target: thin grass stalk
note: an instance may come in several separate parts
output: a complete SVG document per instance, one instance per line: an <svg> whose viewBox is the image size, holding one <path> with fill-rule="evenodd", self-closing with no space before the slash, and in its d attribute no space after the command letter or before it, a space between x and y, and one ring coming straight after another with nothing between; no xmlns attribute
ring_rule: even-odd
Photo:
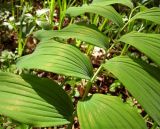
<svg viewBox="0 0 160 129"><path fill-rule="evenodd" d="M21 56L22 56L24 46L23 42L22 33L23 25L24 17L26 10L26 6L24 6L23 12L21 17L20 20L20 27L18 33L18 55Z"/></svg>
<svg viewBox="0 0 160 129"><path fill-rule="evenodd" d="M23 48L23 47L22 43L23 45L22 40L22 34L20 30L20 33L18 35L18 55L21 56L22 56Z"/></svg>
<svg viewBox="0 0 160 129"><path fill-rule="evenodd" d="M15 11L14 4L14 0L11 0L12 10L12 16L15 17Z"/></svg>
<svg viewBox="0 0 160 129"><path fill-rule="evenodd" d="M97 23L99 19L99 15L97 13L94 17L93 24L95 24L97 27Z"/></svg>
<svg viewBox="0 0 160 129"><path fill-rule="evenodd" d="M120 55L122 56L125 55L125 54L128 49L128 44L125 44Z"/></svg>
<svg viewBox="0 0 160 129"><path fill-rule="evenodd" d="M59 12L59 24L58 28L60 31L61 27L61 19L62 15L61 17L62 13L63 10L62 9L62 4L61 0L58 0Z"/></svg>
<svg viewBox="0 0 160 129"><path fill-rule="evenodd" d="M74 6L73 5L76 1L77 0L72 0L74 1L70 0L67 5L67 8L72 7L70 6Z"/></svg>
<svg viewBox="0 0 160 129"><path fill-rule="evenodd" d="M67 2L68 1L64 0L61 2L61 0L58 0L58 2L60 9L59 20L59 24L58 29L60 30L63 25L65 14L67 7Z"/></svg>
<svg viewBox="0 0 160 129"><path fill-rule="evenodd" d="M53 24L53 18L55 6L55 0L51 0L50 7L50 16L49 21L52 26Z"/></svg>
<svg viewBox="0 0 160 129"><path fill-rule="evenodd" d="M100 25L98 29L101 31L102 31L108 20L109 19L105 19L102 24L101 27Z"/></svg>

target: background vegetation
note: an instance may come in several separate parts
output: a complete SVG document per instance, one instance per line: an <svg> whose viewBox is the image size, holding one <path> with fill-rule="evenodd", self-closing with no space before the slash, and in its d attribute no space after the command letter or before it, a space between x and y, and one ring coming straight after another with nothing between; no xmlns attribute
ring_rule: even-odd
<svg viewBox="0 0 160 129"><path fill-rule="evenodd" d="M0 129L10 129L12 128L21 129L51 128L72 129L160 129L160 123L160 67L160 1L156 0L59 0L1 0L0 3Z"/></svg>

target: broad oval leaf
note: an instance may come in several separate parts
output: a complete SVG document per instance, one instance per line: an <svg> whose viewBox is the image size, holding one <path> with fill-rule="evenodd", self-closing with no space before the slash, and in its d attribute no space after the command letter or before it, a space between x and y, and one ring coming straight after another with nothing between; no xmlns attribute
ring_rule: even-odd
<svg viewBox="0 0 160 129"><path fill-rule="evenodd" d="M66 14L69 14L71 16L75 16L73 17L86 13L86 12L89 13L94 13L104 17L111 20L116 24L119 26L123 26L123 21L121 15L117 13L115 9L113 7L109 6L104 6L103 4L101 5L92 4L88 5L84 5L80 7L70 7L66 10Z"/></svg>
<svg viewBox="0 0 160 129"><path fill-rule="evenodd" d="M13 119L23 123L38 127L55 126L60 125L69 124L72 117L73 110L73 106L71 101L69 97L61 87L56 83L48 79L42 79L32 75L23 75L21 76L9 73L1 72L0 73L0 114L2 114L10 117Z"/></svg>
<svg viewBox="0 0 160 129"><path fill-rule="evenodd" d="M117 97L110 96L99 94L94 94L91 98L85 101L80 101L78 102L77 111L80 124L80 127L83 129L147 129L144 121L140 115L136 112L136 110L131 107L127 104L125 104Z"/></svg>
<svg viewBox="0 0 160 129"><path fill-rule="evenodd" d="M144 11L138 13L130 19L130 22L136 19L143 19L151 21L157 24L160 24L160 8L153 7L155 8L148 9Z"/></svg>
<svg viewBox="0 0 160 129"><path fill-rule="evenodd" d="M128 58L130 57L123 56L119 56L121 57L115 57L108 61L104 64L104 68L111 72L112 73L120 80L133 96L134 97L135 97L148 114L160 125L160 100L160 78L159 73L160 75L160 69L159 69L139 60Z"/></svg>
<svg viewBox="0 0 160 129"><path fill-rule="evenodd" d="M42 30L38 31L33 35L37 38L42 41L50 39L56 37L64 38L65 39L72 38L76 38L82 41L84 41L91 44L95 46L97 46L101 47L105 49L108 45L108 42L109 40L104 34L97 30L90 27L85 26L87 25L76 24L72 24L70 25L65 28L61 30L54 30L56 31L50 30Z"/></svg>
<svg viewBox="0 0 160 129"><path fill-rule="evenodd" d="M81 78L90 79L91 76L92 78L93 73L93 69L91 63L87 57L81 51L75 47L71 45L67 44L60 43L56 41L52 40L53 41L40 42L37 47L35 51L31 54L20 58L17 63L17 66L20 68L33 69L38 69L42 70L56 73L68 76L73 76Z"/></svg>
<svg viewBox="0 0 160 129"><path fill-rule="evenodd" d="M133 2L132 4L131 0L93 0L92 4L103 5L107 5L116 4L120 4L130 7L128 8L133 8Z"/></svg>
<svg viewBox="0 0 160 129"><path fill-rule="evenodd" d="M119 40L120 41L124 42L133 46L140 50L140 51L144 53L159 65L160 65L160 34L152 34L140 33L136 32L133 32L129 33L121 37Z"/></svg>

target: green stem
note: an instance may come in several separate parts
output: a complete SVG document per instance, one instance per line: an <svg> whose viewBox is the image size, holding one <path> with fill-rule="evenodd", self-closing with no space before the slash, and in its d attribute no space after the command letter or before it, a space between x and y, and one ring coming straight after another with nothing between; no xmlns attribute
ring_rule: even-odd
<svg viewBox="0 0 160 129"><path fill-rule="evenodd" d="M120 30L117 35L115 39L118 39L120 35L120 34L129 23L129 20ZM121 53L121 56L124 55L127 49L128 44L125 44L125 45Z"/></svg>
<svg viewBox="0 0 160 129"><path fill-rule="evenodd" d="M121 32L125 29L128 24L130 24L132 15L133 15L133 12L138 8L142 6L138 6L134 8L131 12L129 16L129 19L128 20L125 24L120 30L117 35L116 40L118 38Z"/></svg>
<svg viewBox="0 0 160 129"><path fill-rule="evenodd" d="M50 20L49 20L51 25L53 25L53 18L55 5L55 0L51 0L50 7Z"/></svg>
<svg viewBox="0 0 160 129"><path fill-rule="evenodd" d="M131 20L133 13L137 8L141 7L142 6L138 6L134 8L131 12L129 16L129 19L128 20L122 28L121 28L116 37L117 40L118 38L119 37L121 32L126 28L127 25L128 27L128 23L130 25ZM128 49L128 44L125 44L125 45L121 53L121 56L125 54Z"/></svg>
<svg viewBox="0 0 160 129"><path fill-rule="evenodd" d="M90 81L93 83L95 80L97 76L102 69L103 68L103 64L101 64L99 68L98 68L96 72L93 76Z"/></svg>
<svg viewBox="0 0 160 129"><path fill-rule="evenodd" d="M134 11L138 8L142 6L138 6L134 8L131 12L129 16L129 18L127 22L121 29L118 33L116 38L118 38L120 34L125 28L129 23L130 26L131 18L132 16ZM121 53L121 57L122 55L126 55L125 54L129 47L128 48L128 44L125 44L123 49Z"/></svg>
<svg viewBox="0 0 160 129"><path fill-rule="evenodd" d="M72 6L73 6L73 5L76 1L77 0L72 0L74 1L70 0L67 6L68 8ZM72 1L72 2L71 3L71 1Z"/></svg>
<svg viewBox="0 0 160 129"><path fill-rule="evenodd" d="M98 16L100 15L96 14L93 21L93 24L97 25L97 22L99 17Z"/></svg>
<svg viewBox="0 0 160 129"><path fill-rule="evenodd" d="M15 19L15 13L14 2L15 1L11 0L12 6L12 15Z"/></svg>
<svg viewBox="0 0 160 129"><path fill-rule="evenodd" d="M128 48L128 44L125 44L123 49L122 50L121 54L119 55L121 56L125 55L126 52Z"/></svg>
<svg viewBox="0 0 160 129"><path fill-rule="evenodd" d="M90 54L92 50L93 52L94 46L93 45L88 45L86 53L88 57Z"/></svg>
<svg viewBox="0 0 160 129"><path fill-rule="evenodd" d="M138 6L133 9L132 10L129 16L129 20L130 20L135 10L141 7L141 5Z"/></svg>
<svg viewBox="0 0 160 129"><path fill-rule="evenodd" d="M63 9L64 13L63 11L64 14L64 16L67 9L67 1L65 0L63 2Z"/></svg>
<svg viewBox="0 0 160 129"><path fill-rule="evenodd" d="M62 5L61 0L58 0L58 4L60 9L60 14L62 10Z"/></svg>
<svg viewBox="0 0 160 129"><path fill-rule="evenodd" d="M107 51L106 54L110 52L115 45L116 44L115 41Z"/></svg>
<svg viewBox="0 0 160 129"><path fill-rule="evenodd" d="M22 35L21 32L18 34L18 53L19 57L22 56L23 50Z"/></svg>
<svg viewBox="0 0 160 129"><path fill-rule="evenodd" d="M83 96L82 99L83 100L86 98L92 86L92 82L91 81L87 81L89 82L87 83L85 91Z"/></svg>
<svg viewBox="0 0 160 129"><path fill-rule="evenodd" d="M17 30L18 34L18 55L21 56L23 52L23 39L22 35L23 25L24 17L25 19L26 6L24 6L22 14L20 20L20 24L19 33Z"/></svg>
<svg viewBox="0 0 160 129"><path fill-rule="evenodd" d="M91 79L92 80L89 80L86 86L85 92L82 98L83 101L87 96L92 86L92 85L100 71L101 71L103 67L102 63L101 65Z"/></svg>
<svg viewBox="0 0 160 129"><path fill-rule="evenodd" d="M67 8L67 4L66 0L60 1L62 0L58 0L58 2L60 9L60 11L59 20L60 18L59 23L59 28L58 26L59 30L60 30L63 24L66 10Z"/></svg>
<svg viewBox="0 0 160 129"><path fill-rule="evenodd" d="M153 24L149 27L148 32L151 32L152 28L156 25L154 24Z"/></svg>
<svg viewBox="0 0 160 129"><path fill-rule="evenodd" d="M61 27L61 19L62 11L62 7L61 0L58 0L59 13L59 23L58 28L60 31Z"/></svg>
<svg viewBox="0 0 160 129"><path fill-rule="evenodd" d="M129 21L119 30L115 39L118 39L120 35L120 34L125 28L129 23Z"/></svg>
<svg viewBox="0 0 160 129"><path fill-rule="evenodd" d="M154 122L152 128L150 129L156 129L158 125L156 122Z"/></svg>
<svg viewBox="0 0 160 129"><path fill-rule="evenodd" d="M145 120L149 117L148 113L147 115L145 115L143 119Z"/></svg>
<svg viewBox="0 0 160 129"><path fill-rule="evenodd" d="M109 19L105 19L101 26L100 25L99 29L101 32L107 22L108 20Z"/></svg>
<svg viewBox="0 0 160 129"><path fill-rule="evenodd" d="M93 15L92 12L89 16L90 24L93 24Z"/></svg>
<svg viewBox="0 0 160 129"><path fill-rule="evenodd" d="M69 24L70 26L74 21L74 17L72 17Z"/></svg>

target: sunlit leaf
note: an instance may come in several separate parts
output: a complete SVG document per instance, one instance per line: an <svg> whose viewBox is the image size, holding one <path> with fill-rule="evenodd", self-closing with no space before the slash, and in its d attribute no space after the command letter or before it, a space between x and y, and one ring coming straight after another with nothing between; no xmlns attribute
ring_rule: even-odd
<svg viewBox="0 0 160 129"><path fill-rule="evenodd" d="M153 7L155 8L148 9L144 11L138 13L130 19L130 22L136 19L143 19L151 21L157 24L160 24L160 8Z"/></svg>
<svg viewBox="0 0 160 129"><path fill-rule="evenodd" d="M97 14L111 20L116 24L119 26L122 26L123 25L123 21L121 15L118 13L116 11L113 7L109 6L105 6L102 4L103 5L97 4L99 5L95 4L92 4L88 5L84 5L80 7L69 7L66 12L66 14L69 14L71 16L75 16L73 17L86 13L86 12L88 13L92 13Z"/></svg>
<svg viewBox="0 0 160 129"><path fill-rule="evenodd" d="M108 45L108 38L100 32L94 28L92 28L96 26L90 27L85 26L87 25L76 24L72 24L61 30L54 31L52 30L40 30L38 31L34 34L36 38L37 38L42 41L43 39L43 41L56 37L67 39L70 38L74 38L78 39L82 41L84 41L93 45L98 46L104 48L106 48Z"/></svg>
<svg viewBox="0 0 160 129"><path fill-rule="evenodd" d="M89 99L84 101L80 101L78 102L77 111L81 129L147 129L144 121L140 115L131 107L127 104L125 104L117 97L110 96L99 94L95 94Z"/></svg>
<svg viewBox="0 0 160 129"><path fill-rule="evenodd" d="M92 4L101 5L106 5L117 4L121 4L127 6L131 8L133 8L133 2L132 4L131 0L93 0Z"/></svg>
<svg viewBox="0 0 160 129"><path fill-rule="evenodd" d="M62 74L68 76L74 76L76 77L90 79L91 76L92 78L93 70L92 72L93 69L90 61L89 60L80 50L73 46L72 45L60 43L53 40L54 41L50 41L42 42L37 46L35 51L31 54L20 58L17 63L17 66L20 68L33 69L38 69L46 71L53 72L58 74Z"/></svg>
<svg viewBox="0 0 160 129"><path fill-rule="evenodd" d="M72 103L69 97L61 87L56 83L48 79L42 79L32 75L26 75L20 76L9 73L0 72L0 114L11 117L11 118L20 122L34 126L46 127L47 126L55 126L60 125L69 124L72 116L73 108Z"/></svg>
<svg viewBox="0 0 160 129"><path fill-rule="evenodd" d="M160 65L160 34L152 34L140 33L136 32L133 32L129 33L121 37L119 40L120 41L124 42L133 46L140 50L140 51L144 53L159 65Z"/></svg>
<svg viewBox="0 0 160 129"><path fill-rule="evenodd" d="M157 68L143 62L139 60L132 59L128 57L123 56L119 56L119 57L112 58L112 59L108 61L104 64L104 68L106 69L115 75L124 85L129 91L138 101L148 114L160 125L160 100L160 76L160 69Z"/></svg>

